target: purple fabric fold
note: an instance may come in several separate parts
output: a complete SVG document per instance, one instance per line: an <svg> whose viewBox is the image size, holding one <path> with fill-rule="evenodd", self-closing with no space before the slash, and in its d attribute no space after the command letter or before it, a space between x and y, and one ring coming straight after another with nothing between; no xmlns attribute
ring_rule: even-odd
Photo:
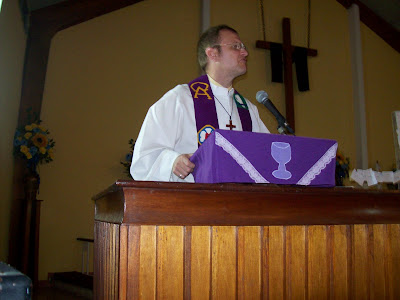
<svg viewBox="0 0 400 300"><path fill-rule="evenodd" d="M226 182L247 183L267 183L297 185L324 186L330 187L335 185L335 173L337 142L333 140L249 132L222 130L218 129L213 132L190 159L196 166L193 173L196 183L222 183Z"/></svg>

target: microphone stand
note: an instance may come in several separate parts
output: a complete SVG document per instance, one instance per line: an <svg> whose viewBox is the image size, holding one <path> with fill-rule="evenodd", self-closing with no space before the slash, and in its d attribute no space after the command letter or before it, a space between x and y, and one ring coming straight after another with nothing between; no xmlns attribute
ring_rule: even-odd
<svg viewBox="0 0 400 300"><path fill-rule="evenodd" d="M277 129L279 133L279 134L286 135L288 133L293 134L291 135L296 136L294 132L290 127L285 120L278 120L277 118L278 124L278 125Z"/></svg>
<svg viewBox="0 0 400 300"><path fill-rule="evenodd" d="M277 129L279 133L279 134L284 135L286 135L286 128L284 126L280 125L278 125Z"/></svg>

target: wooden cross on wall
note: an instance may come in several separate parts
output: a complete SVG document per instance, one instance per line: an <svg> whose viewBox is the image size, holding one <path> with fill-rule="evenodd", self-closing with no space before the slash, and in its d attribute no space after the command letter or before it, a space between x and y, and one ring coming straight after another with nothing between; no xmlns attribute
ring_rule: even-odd
<svg viewBox="0 0 400 300"><path fill-rule="evenodd" d="M295 47L291 43L290 20L289 18L283 18L282 26L283 34L283 42L282 46L283 56L284 74L285 96L286 114L286 118L289 124L295 131L294 108L293 83L292 58ZM258 40L256 43L257 48L267 49L271 49L271 42ZM307 48L307 56L317 56L318 50Z"/></svg>

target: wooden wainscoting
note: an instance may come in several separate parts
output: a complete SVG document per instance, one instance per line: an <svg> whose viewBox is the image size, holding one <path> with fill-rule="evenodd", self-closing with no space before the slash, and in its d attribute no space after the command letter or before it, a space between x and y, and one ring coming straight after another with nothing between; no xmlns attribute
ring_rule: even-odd
<svg viewBox="0 0 400 300"><path fill-rule="evenodd" d="M95 238L97 245L95 253L95 273L99 277L95 282L95 294L98 299L281 299L400 299L400 224L338 225L274 226L168 226L116 224L95 221Z"/></svg>

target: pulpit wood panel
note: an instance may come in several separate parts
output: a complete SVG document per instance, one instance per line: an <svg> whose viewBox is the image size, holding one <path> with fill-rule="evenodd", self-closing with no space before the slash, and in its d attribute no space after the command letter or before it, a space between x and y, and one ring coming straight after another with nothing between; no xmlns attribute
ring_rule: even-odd
<svg viewBox="0 0 400 300"><path fill-rule="evenodd" d="M183 282L184 274L183 272L184 268L183 255L184 251L183 242L183 234L184 228L181 226L158 226L157 233L157 252L156 257L157 257L156 280L156 299L183 299Z"/></svg>
<svg viewBox="0 0 400 300"><path fill-rule="evenodd" d="M148 185L131 183L131 187L111 189L101 194L96 202L95 243L95 276L94 289L95 299L400 299L399 279L400 275L400 237L399 194L359 191L367 200L363 204L363 197L354 192L326 190L327 195L313 189L282 188L283 198L275 187L245 186L241 188L233 185L209 185L196 188L196 185L160 185L152 183ZM303 210L309 209L310 199L318 195L321 201L311 200L317 206L313 212L325 214L325 218L310 219L308 224L296 214L305 215ZM215 203L199 198L203 191L204 187ZM351 215L350 209L355 213L354 218L343 218ZM150 206L156 216L150 216ZM283 218L285 211L287 219L286 225ZM157 200L147 198L154 194ZM332 211L335 202L338 211ZM149 216L150 220L142 219L144 215ZM386 219L395 223L384 223ZM158 190L153 193L149 188Z"/></svg>
<svg viewBox="0 0 400 300"><path fill-rule="evenodd" d="M356 225L353 227L354 247L353 255L354 267L353 271L354 281L353 279L354 285L355 299L369 299L369 282L371 282L370 274L370 262L368 253L370 249L369 250L368 235L368 229L367 225Z"/></svg>
<svg viewBox="0 0 400 300"><path fill-rule="evenodd" d="M390 259L387 260L388 266L388 271L389 269L388 276L392 279L388 282L390 286L389 291L390 299L400 299L400 285L397 283L400 282L400 226L389 226L389 237L386 241L389 245Z"/></svg>
<svg viewBox="0 0 400 300"><path fill-rule="evenodd" d="M343 299L351 299L349 292L352 280L351 273L351 254L350 243L349 226L345 225L339 225L335 226L330 226L329 230L331 237L329 251L331 252L330 271L330 299L340 300Z"/></svg>
<svg viewBox="0 0 400 300"><path fill-rule="evenodd" d="M386 299L386 293L387 291L385 287L385 275L387 272L385 269L385 261L386 251L384 242L386 237L386 225L377 224L373 226L373 235L372 242L373 254L372 258L373 264L372 274L374 282L371 288L372 295L371 298L376 299Z"/></svg>
<svg viewBox="0 0 400 300"><path fill-rule="evenodd" d="M189 284L192 299L261 299L369 299L398 299L399 294L397 289L399 262L398 258L400 225L349 225L352 235L348 235L347 226L288 226L285 235L283 228L277 226L265 227L194 227L190 245L191 261L184 261L184 226L139 226L122 226L119 232L115 224L96 222L96 233L100 230L107 233L101 236L104 246L96 250L96 257L103 255L105 260L96 263L97 280L105 285L94 285L99 299L184 299L184 270L187 265L191 270L191 280ZM131 246L121 243L118 248L118 231L122 239L130 240ZM120 257L118 274L118 260L112 256ZM348 243L349 238L353 239L353 243ZM112 246L107 249L107 242ZM120 281L118 290L118 275ZM268 265L263 264L264 259Z"/></svg>
<svg viewBox="0 0 400 300"><path fill-rule="evenodd" d="M191 299L196 300L209 299L210 294L211 272L211 227L205 226L193 226L191 234L191 269L190 267L191 275L190 289L191 291Z"/></svg>
<svg viewBox="0 0 400 300"><path fill-rule="evenodd" d="M306 266L308 269L308 288L307 286L308 291L306 299L328 299L330 295L330 266L331 254L328 247L329 233L327 226L310 226L306 229L308 236L308 246L306 240L305 242L307 251L306 252Z"/></svg>
<svg viewBox="0 0 400 300"><path fill-rule="evenodd" d="M257 227L238 227L238 243L237 247L238 257L238 268L237 272L238 276L238 299L260 299L262 292L261 270L262 264L262 251L261 235L262 227Z"/></svg>
<svg viewBox="0 0 400 300"><path fill-rule="evenodd" d="M263 285L269 289L264 290L264 295L268 295L270 300L286 299L286 233L287 226L270 226L268 227L264 227L265 238L268 242L266 243L267 248L263 248L263 256L265 257L266 265L263 274L265 276L263 281L267 283Z"/></svg>
<svg viewBox="0 0 400 300"><path fill-rule="evenodd" d="M211 272L211 292L210 299L236 299L237 281L237 228L232 226L216 226L212 228L211 245L211 249L212 253L211 260L212 267Z"/></svg>
<svg viewBox="0 0 400 300"><path fill-rule="evenodd" d="M140 249L139 284L139 299L155 299L156 295L156 283L157 261L157 241L156 226L141 226L141 239L142 240L138 241L140 245Z"/></svg>
<svg viewBox="0 0 400 300"><path fill-rule="evenodd" d="M305 250L307 243L305 243L305 226L288 226L286 233L286 296L289 299L295 298L296 299L306 299L307 283L307 271Z"/></svg>

